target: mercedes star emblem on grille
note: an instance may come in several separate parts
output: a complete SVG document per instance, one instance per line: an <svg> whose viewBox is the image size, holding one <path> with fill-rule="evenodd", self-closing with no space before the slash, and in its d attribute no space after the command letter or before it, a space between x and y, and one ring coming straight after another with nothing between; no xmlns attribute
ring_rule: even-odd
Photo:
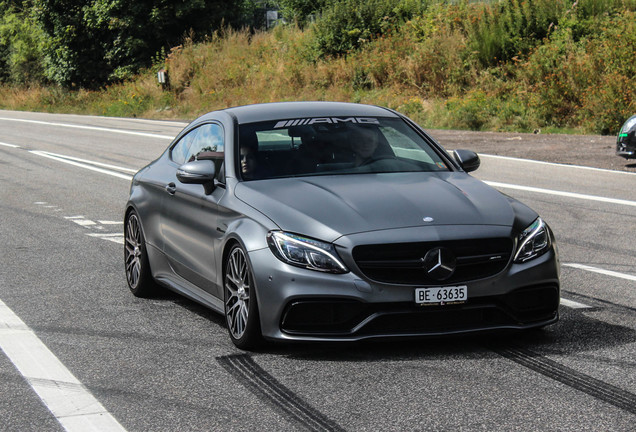
<svg viewBox="0 0 636 432"><path fill-rule="evenodd" d="M445 280L452 276L456 268L456 257L450 249L442 247L434 248L428 251L423 259L423 266L426 270L430 278L437 280Z"/></svg>

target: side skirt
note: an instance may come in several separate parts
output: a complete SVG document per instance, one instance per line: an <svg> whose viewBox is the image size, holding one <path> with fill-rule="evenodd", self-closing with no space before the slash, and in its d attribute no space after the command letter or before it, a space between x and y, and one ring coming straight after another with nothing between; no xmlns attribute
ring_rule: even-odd
<svg viewBox="0 0 636 432"><path fill-rule="evenodd" d="M207 292L197 287L182 279L178 282L166 277L157 277L156 281L160 284L173 291L207 307L223 315L225 314L223 301L213 296Z"/></svg>
<svg viewBox="0 0 636 432"><path fill-rule="evenodd" d="M223 301L189 282L174 273L165 256L159 249L149 244L147 248L153 277L156 282L167 288L223 315L225 314Z"/></svg>

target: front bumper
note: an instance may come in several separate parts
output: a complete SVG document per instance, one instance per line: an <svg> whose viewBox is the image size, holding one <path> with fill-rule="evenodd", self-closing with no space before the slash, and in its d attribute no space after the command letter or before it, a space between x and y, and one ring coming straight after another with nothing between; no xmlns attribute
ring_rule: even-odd
<svg viewBox="0 0 636 432"><path fill-rule="evenodd" d="M353 341L375 338L447 335L501 329L526 329L545 326L557 322L560 293L558 259L554 245L550 251L533 260L520 264L509 263L505 270L495 276L462 284L468 286L468 302L459 305L425 306L416 305L414 299L415 285L395 285L375 282L364 278L355 272L337 275L297 268L282 263L266 248L249 253L254 274L263 336L269 340L296 341Z"/></svg>

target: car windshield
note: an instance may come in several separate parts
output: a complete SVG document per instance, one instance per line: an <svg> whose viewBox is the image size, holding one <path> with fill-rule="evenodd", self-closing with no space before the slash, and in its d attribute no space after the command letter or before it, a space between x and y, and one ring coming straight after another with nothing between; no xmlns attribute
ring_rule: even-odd
<svg viewBox="0 0 636 432"><path fill-rule="evenodd" d="M323 118L303 118L243 124L239 128L239 155L238 168L242 178L248 180L297 176L372 173L450 171L442 158L424 139L402 120L398 118L379 118L357 117L339 118L327 117Z"/></svg>

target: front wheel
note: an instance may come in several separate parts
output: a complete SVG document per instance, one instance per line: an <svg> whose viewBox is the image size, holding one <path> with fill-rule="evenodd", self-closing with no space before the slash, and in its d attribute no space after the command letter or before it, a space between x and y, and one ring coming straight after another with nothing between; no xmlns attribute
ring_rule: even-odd
<svg viewBox="0 0 636 432"><path fill-rule="evenodd" d="M255 289L254 288L252 272L246 254L240 245L234 245L231 250L226 261L224 284L224 293L225 313L229 334L232 341L238 348L247 350L254 348L262 342L262 337Z"/></svg>

